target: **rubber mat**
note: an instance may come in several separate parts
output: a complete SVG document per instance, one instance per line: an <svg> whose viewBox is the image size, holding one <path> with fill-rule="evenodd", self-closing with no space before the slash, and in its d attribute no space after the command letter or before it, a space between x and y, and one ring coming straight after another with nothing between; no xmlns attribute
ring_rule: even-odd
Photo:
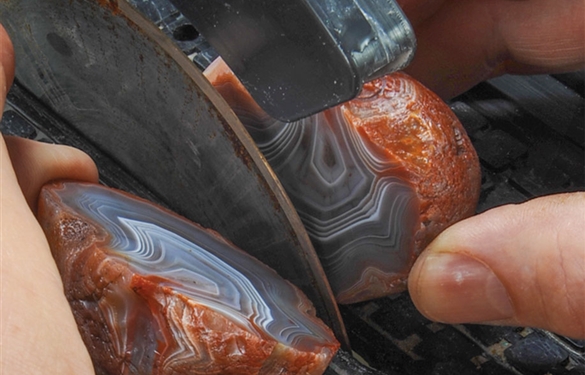
<svg viewBox="0 0 585 375"><path fill-rule="evenodd" d="M465 127L480 157L483 175L478 213L505 204L522 202L536 196L560 192L585 190L584 126L585 122L584 71L568 74L528 76L505 76L482 83L452 101L450 105ZM342 306L341 310L354 351L354 357L342 353L326 374L367 374L448 375L510 374L537 375L585 374L585 341L566 338L539 329L474 325L445 325L428 321L414 307L407 293L349 306ZM10 92L0 127L3 133L54 143L68 144L84 150L92 156L100 168L102 181L108 185L118 187L152 200L159 201L129 174L40 103L16 82ZM166 0L131 0L133 4L163 30L202 70L217 56L191 24ZM367 363L373 370L362 367L356 363Z"/></svg>

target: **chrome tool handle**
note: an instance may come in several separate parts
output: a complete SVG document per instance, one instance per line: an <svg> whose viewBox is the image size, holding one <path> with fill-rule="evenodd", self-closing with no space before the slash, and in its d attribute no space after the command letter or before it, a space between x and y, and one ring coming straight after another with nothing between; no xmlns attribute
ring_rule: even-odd
<svg viewBox="0 0 585 375"><path fill-rule="evenodd" d="M363 83L386 74L405 68L412 59L416 45L416 41L413 29L398 4L393 0L307 0L315 11L329 32L338 43L353 64L358 75Z"/></svg>
<svg viewBox="0 0 585 375"><path fill-rule="evenodd" d="M170 0L189 19L232 69L261 107L273 117L285 121L296 120L354 98L360 91L364 83L379 76L404 68L410 61L414 53L416 42L413 30L401 9L393 0Z"/></svg>

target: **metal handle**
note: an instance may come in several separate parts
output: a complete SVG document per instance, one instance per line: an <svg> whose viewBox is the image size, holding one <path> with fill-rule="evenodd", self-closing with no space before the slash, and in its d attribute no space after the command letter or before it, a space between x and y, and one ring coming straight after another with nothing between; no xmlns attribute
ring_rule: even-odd
<svg viewBox="0 0 585 375"><path fill-rule="evenodd" d="M376 77L405 67L412 58L416 43L413 30L399 6L392 0L291 0L285 1L263 0L170 0L189 19L224 59L261 107L272 116L285 122L305 117L353 98L360 92L363 83Z"/></svg>

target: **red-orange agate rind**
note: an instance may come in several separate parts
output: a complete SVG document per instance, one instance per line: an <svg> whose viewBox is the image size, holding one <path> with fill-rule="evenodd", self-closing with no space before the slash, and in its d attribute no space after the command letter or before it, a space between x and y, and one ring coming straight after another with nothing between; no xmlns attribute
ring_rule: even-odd
<svg viewBox="0 0 585 375"><path fill-rule="evenodd" d="M63 281L66 295L98 375L143 374L190 374L244 375L249 374L322 374L339 347L331 331L316 317L312 304L299 289L281 278L271 269L237 248L214 232L203 228L148 202L118 191L97 185L67 182L52 184L43 188L39 202L39 220L46 234Z"/></svg>
<svg viewBox="0 0 585 375"><path fill-rule="evenodd" d="M447 105L433 93L408 75L397 73L367 83L358 98L300 121L285 123L270 118L255 102L225 64L219 58L204 73L239 117L278 176L303 221L318 254L338 302L351 303L384 296L404 290L408 273L417 255L446 227L474 213L479 194L480 170L477 156L460 122Z"/></svg>
<svg viewBox="0 0 585 375"><path fill-rule="evenodd" d="M420 83L404 73L396 73L366 84L359 98L344 104L341 108L346 119L360 134L363 142L368 142L385 152L388 158L396 160L403 165L420 201L420 218L421 226L417 233L415 250L418 254L446 227L474 213L479 195L481 178L478 157L459 119L441 99Z"/></svg>

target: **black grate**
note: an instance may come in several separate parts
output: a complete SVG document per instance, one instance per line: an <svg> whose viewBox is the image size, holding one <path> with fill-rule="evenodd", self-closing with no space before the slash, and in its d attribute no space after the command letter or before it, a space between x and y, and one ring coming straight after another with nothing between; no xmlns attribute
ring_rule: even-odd
<svg viewBox="0 0 585 375"><path fill-rule="evenodd" d="M566 74L533 76L507 76L482 83L454 100L450 105L464 125L479 154L483 171L482 189L478 213L502 204L523 202L531 197L560 192L585 190L584 125L585 121L584 72ZM349 306L342 306L341 310L356 356L383 374L458 374L463 375L494 374L585 374L585 341L573 340L535 329L470 325L444 325L428 321L415 309L406 293L386 298ZM19 86L17 81L10 92L0 129L5 133L48 142L68 144L85 150L96 160L105 183L157 201L112 160L95 148ZM168 35L202 69L217 56L192 25L167 0L129 0ZM359 365L357 359L341 352L327 374L373 374L378 372Z"/></svg>

